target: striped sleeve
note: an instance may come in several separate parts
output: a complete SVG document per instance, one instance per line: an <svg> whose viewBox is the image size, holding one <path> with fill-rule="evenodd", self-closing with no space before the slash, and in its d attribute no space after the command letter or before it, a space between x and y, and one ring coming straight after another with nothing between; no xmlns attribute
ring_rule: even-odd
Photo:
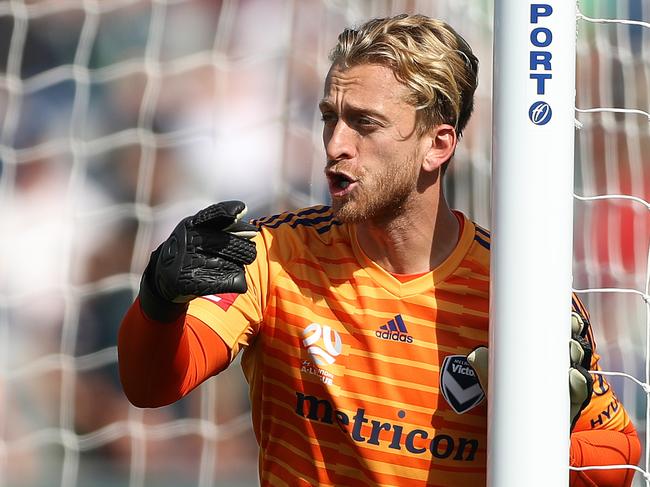
<svg viewBox="0 0 650 487"><path fill-rule="evenodd" d="M196 318L214 330L224 342L229 349L231 362L243 348L249 346L255 338L263 319L264 311L268 299L269 283L268 249L272 243L272 236L267 232L260 232L254 239L257 251L257 257L255 261L246 267L247 292L243 294L231 293L198 297L191 302L187 314Z"/></svg>

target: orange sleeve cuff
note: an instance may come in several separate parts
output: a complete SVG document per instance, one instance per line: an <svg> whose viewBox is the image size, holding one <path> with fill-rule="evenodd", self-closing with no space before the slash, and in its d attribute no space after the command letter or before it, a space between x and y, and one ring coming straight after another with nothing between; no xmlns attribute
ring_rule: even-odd
<svg viewBox="0 0 650 487"><path fill-rule="evenodd" d="M641 448L637 433L631 422L622 431L604 430L594 430L574 432L571 436L570 459L570 464L576 467L610 465L638 465L641 453ZM571 471L570 476L570 487L630 487L635 471L629 468L618 468L620 469Z"/></svg>
<svg viewBox="0 0 650 487"><path fill-rule="evenodd" d="M229 350L221 338L212 329L196 318L184 315L170 323L162 323L149 319L142 311L137 298L123 319L118 336L118 356L120 377L126 395L133 404L140 407L156 407L169 404L181 398L209 377L223 370L229 364Z"/></svg>

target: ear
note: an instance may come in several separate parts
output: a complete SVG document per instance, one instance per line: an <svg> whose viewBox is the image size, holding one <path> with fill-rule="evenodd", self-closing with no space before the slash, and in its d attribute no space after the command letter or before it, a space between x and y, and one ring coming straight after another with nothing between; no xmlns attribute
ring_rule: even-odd
<svg viewBox="0 0 650 487"><path fill-rule="evenodd" d="M447 124L441 124L430 129L423 137L426 144L422 167L425 171L432 172L438 169L453 156L457 143L457 135L454 127Z"/></svg>

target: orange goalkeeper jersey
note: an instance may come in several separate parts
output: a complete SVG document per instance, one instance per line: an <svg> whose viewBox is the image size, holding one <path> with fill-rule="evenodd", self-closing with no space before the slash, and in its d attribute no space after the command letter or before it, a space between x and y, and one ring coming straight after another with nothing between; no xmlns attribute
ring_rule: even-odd
<svg viewBox="0 0 650 487"><path fill-rule="evenodd" d="M248 293L199 297L189 304L187 323L214 330L227 346L231 360L243 349L242 366L250 387L253 427L260 446L259 468L262 486L411 486L450 487L486 485L486 401L476 376L465 358L469 351L488 342L489 234L462 215L462 231L456 249L437 269L403 282L371 261L359 247L353 225L340 224L325 205L258 220L257 260L247 268ZM599 380L591 404L578 423L575 432L597 429L619 433L623 443L636 435L626 413L603 378ZM572 448L572 462L582 465L593 448L588 439ZM184 393L223 367L193 375ZM629 462L630 451L611 461L616 464ZM211 354L205 345L194 352L198 356ZM574 297L574 308L586 316L580 302ZM598 356L594 354L593 368L597 368Z"/></svg>

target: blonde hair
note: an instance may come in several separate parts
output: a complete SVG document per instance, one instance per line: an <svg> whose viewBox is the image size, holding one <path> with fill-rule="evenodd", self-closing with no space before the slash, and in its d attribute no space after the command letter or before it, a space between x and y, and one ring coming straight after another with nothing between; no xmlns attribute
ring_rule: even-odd
<svg viewBox="0 0 650 487"><path fill-rule="evenodd" d="M338 37L338 42L330 54L330 62L346 67L367 63L384 65L393 70L397 79L407 87L411 94L407 102L416 107L417 125L418 132L422 134L429 128L445 123L454 126L460 137L472 113L474 92L477 86L478 60L465 40L452 28L444 22L421 15L409 15L403 14L389 18L372 19L357 28L346 28Z"/></svg>

